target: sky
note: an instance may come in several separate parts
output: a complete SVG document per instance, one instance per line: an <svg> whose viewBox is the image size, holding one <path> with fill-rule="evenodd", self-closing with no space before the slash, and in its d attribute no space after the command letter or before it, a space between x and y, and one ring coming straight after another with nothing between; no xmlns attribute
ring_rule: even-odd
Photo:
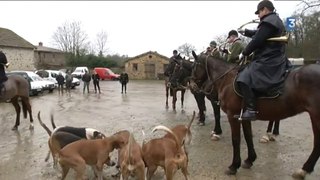
<svg viewBox="0 0 320 180"><path fill-rule="evenodd" d="M193 45L199 53L205 49L212 40L218 36L226 35L231 29L236 29L245 23L258 18L254 13L260 0L253 0L251 1L0 1L0 27L10 29L34 45L38 45L42 41L44 46L55 48L52 36L56 32L58 27L63 25L66 22L81 22L81 29L89 36L88 40L94 44L97 33L103 31L107 33L108 37L106 45L108 48L108 54L128 55L129 57L133 57L149 51L156 51L162 55L170 57L173 50L186 43ZM273 4L282 20L291 16L296 9L300 1L286 1L272 0Z"/></svg>

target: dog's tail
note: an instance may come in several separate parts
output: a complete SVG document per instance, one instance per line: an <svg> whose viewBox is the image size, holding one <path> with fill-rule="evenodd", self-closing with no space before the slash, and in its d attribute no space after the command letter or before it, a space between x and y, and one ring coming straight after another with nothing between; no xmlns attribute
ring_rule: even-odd
<svg viewBox="0 0 320 180"><path fill-rule="evenodd" d="M189 131L190 129L192 124L195 118L195 111L193 111L193 115L192 118L187 127L188 129Z"/></svg>
<svg viewBox="0 0 320 180"><path fill-rule="evenodd" d="M159 125L155 127L152 131L153 133L158 130L162 130L166 132L171 134L173 136L176 143L177 149L180 149L181 147L181 145L178 138L174 132L170 129L168 127L161 125Z"/></svg>
<svg viewBox="0 0 320 180"><path fill-rule="evenodd" d="M54 122L54 118L53 113L51 113L50 118L51 118L51 122L53 129L56 129L56 126Z"/></svg>
<svg viewBox="0 0 320 180"><path fill-rule="evenodd" d="M45 129L49 136L51 136L52 132L51 131L42 121L40 117L40 110L38 113L38 119L41 126Z"/></svg>

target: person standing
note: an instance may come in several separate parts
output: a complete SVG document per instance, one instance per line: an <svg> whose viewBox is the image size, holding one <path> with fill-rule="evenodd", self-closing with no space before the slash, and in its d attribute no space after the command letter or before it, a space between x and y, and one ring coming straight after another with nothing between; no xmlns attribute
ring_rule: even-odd
<svg viewBox="0 0 320 180"><path fill-rule="evenodd" d="M65 78L63 76L61 72L60 71L56 78L56 80L58 84L58 89L59 95L60 93L63 94L63 86Z"/></svg>
<svg viewBox="0 0 320 180"><path fill-rule="evenodd" d="M256 120L256 114L258 113L256 105L256 93L264 93L271 91L278 90L280 86L284 83L286 70L290 67L290 63L285 54L286 42L269 40L269 38L279 37L285 35L286 31L283 22L275 12L275 9L272 2L268 0L262 0L258 5L255 13L261 19L257 30L251 30L245 29L244 32L238 31L248 37L252 37L252 39L241 54L239 56L241 60L243 56L248 56L252 53L254 53L253 59L243 70L239 72L239 75L236 81L243 95L244 105L242 120Z"/></svg>
<svg viewBox="0 0 320 180"><path fill-rule="evenodd" d="M8 76L7 78L5 71L5 66L8 66L8 64L6 56L1 50L0 53L0 96L1 94L2 88L4 88L4 82L8 80Z"/></svg>
<svg viewBox="0 0 320 180"><path fill-rule="evenodd" d="M66 92L70 94L69 95L71 94L71 89L73 78L70 72L70 70L67 70L65 78L66 86Z"/></svg>
<svg viewBox="0 0 320 180"><path fill-rule="evenodd" d="M82 78L83 84L84 82L83 89L83 95L85 93L85 89L87 89L87 93L89 93L89 84L91 80L91 77L87 71L85 69L85 73Z"/></svg>
<svg viewBox="0 0 320 180"><path fill-rule="evenodd" d="M94 69L92 76L92 78L94 86L95 93L97 93L97 87L100 95L101 92L100 89L99 80L100 82L100 77Z"/></svg>
<svg viewBox="0 0 320 180"><path fill-rule="evenodd" d="M126 94L127 86L128 81L129 83L129 78L127 73L126 72L122 72L120 76L120 80L119 78L121 85L121 93L123 93L123 89L124 90Z"/></svg>

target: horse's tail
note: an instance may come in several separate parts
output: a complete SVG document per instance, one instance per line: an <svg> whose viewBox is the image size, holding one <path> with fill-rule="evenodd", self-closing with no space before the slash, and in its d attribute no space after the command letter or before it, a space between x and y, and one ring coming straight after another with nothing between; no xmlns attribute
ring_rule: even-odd
<svg viewBox="0 0 320 180"><path fill-rule="evenodd" d="M54 122L54 118L52 112L50 116L51 118L51 122L53 129L56 129L56 126Z"/></svg>
<svg viewBox="0 0 320 180"><path fill-rule="evenodd" d="M22 99L21 103L22 101L22 106L23 114L24 118L27 118L27 109L28 111L27 103L24 101L29 100L25 98L23 99Z"/></svg>
<svg viewBox="0 0 320 180"><path fill-rule="evenodd" d="M40 117L40 110L38 113L38 119L40 124L47 132L50 137L52 133L51 131L42 121Z"/></svg>

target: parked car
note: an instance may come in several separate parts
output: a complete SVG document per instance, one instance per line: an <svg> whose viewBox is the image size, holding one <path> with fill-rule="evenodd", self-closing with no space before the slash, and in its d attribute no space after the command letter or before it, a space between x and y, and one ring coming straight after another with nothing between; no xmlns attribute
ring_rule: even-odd
<svg viewBox="0 0 320 180"><path fill-rule="evenodd" d="M71 73L72 76L78 78L78 79L82 78L82 77L85 73L85 71L89 72L88 68L86 67L76 67L76 70L75 68L74 72Z"/></svg>
<svg viewBox="0 0 320 180"><path fill-rule="evenodd" d="M45 80L50 81L56 84L55 85L57 88L58 86L58 82L57 84L56 78L58 74L58 72L53 70L37 70L39 71L35 71L35 73Z"/></svg>
<svg viewBox="0 0 320 180"><path fill-rule="evenodd" d="M43 91L47 90L51 93L56 88L55 83L51 82L52 81L45 80L35 73L31 71L12 71L10 72L19 73L26 73L29 78L31 78L32 81L37 81L42 85L42 89Z"/></svg>
<svg viewBox="0 0 320 180"><path fill-rule="evenodd" d="M6 72L6 75L9 76L14 75L18 75L23 76L27 81L28 79L29 85L30 83L29 90L29 94L30 96L34 96L38 95L38 94L43 92L42 84L43 83L32 79L28 74L27 72L13 71L15 72Z"/></svg>
<svg viewBox="0 0 320 180"><path fill-rule="evenodd" d="M36 73L37 74L44 79L55 83L57 88L58 85L57 84L56 78L59 73L62 73L62 75L65 79L67 74L65 72L56 70L40 70L36 71ZM80 80L76 78L73 78L71 86L72 89L76 88L75 87L80 85Z"/></svg>
<svg viewBox="0 0 320 180"><path fill-rule="evenodd" d="M120 75L119 74L115 74L113 71L108 68L101 67L97 67L93 69L97 72L98 76L99 74L100 79L105 80L105 79L110 80L119 80Z"/></svg>

